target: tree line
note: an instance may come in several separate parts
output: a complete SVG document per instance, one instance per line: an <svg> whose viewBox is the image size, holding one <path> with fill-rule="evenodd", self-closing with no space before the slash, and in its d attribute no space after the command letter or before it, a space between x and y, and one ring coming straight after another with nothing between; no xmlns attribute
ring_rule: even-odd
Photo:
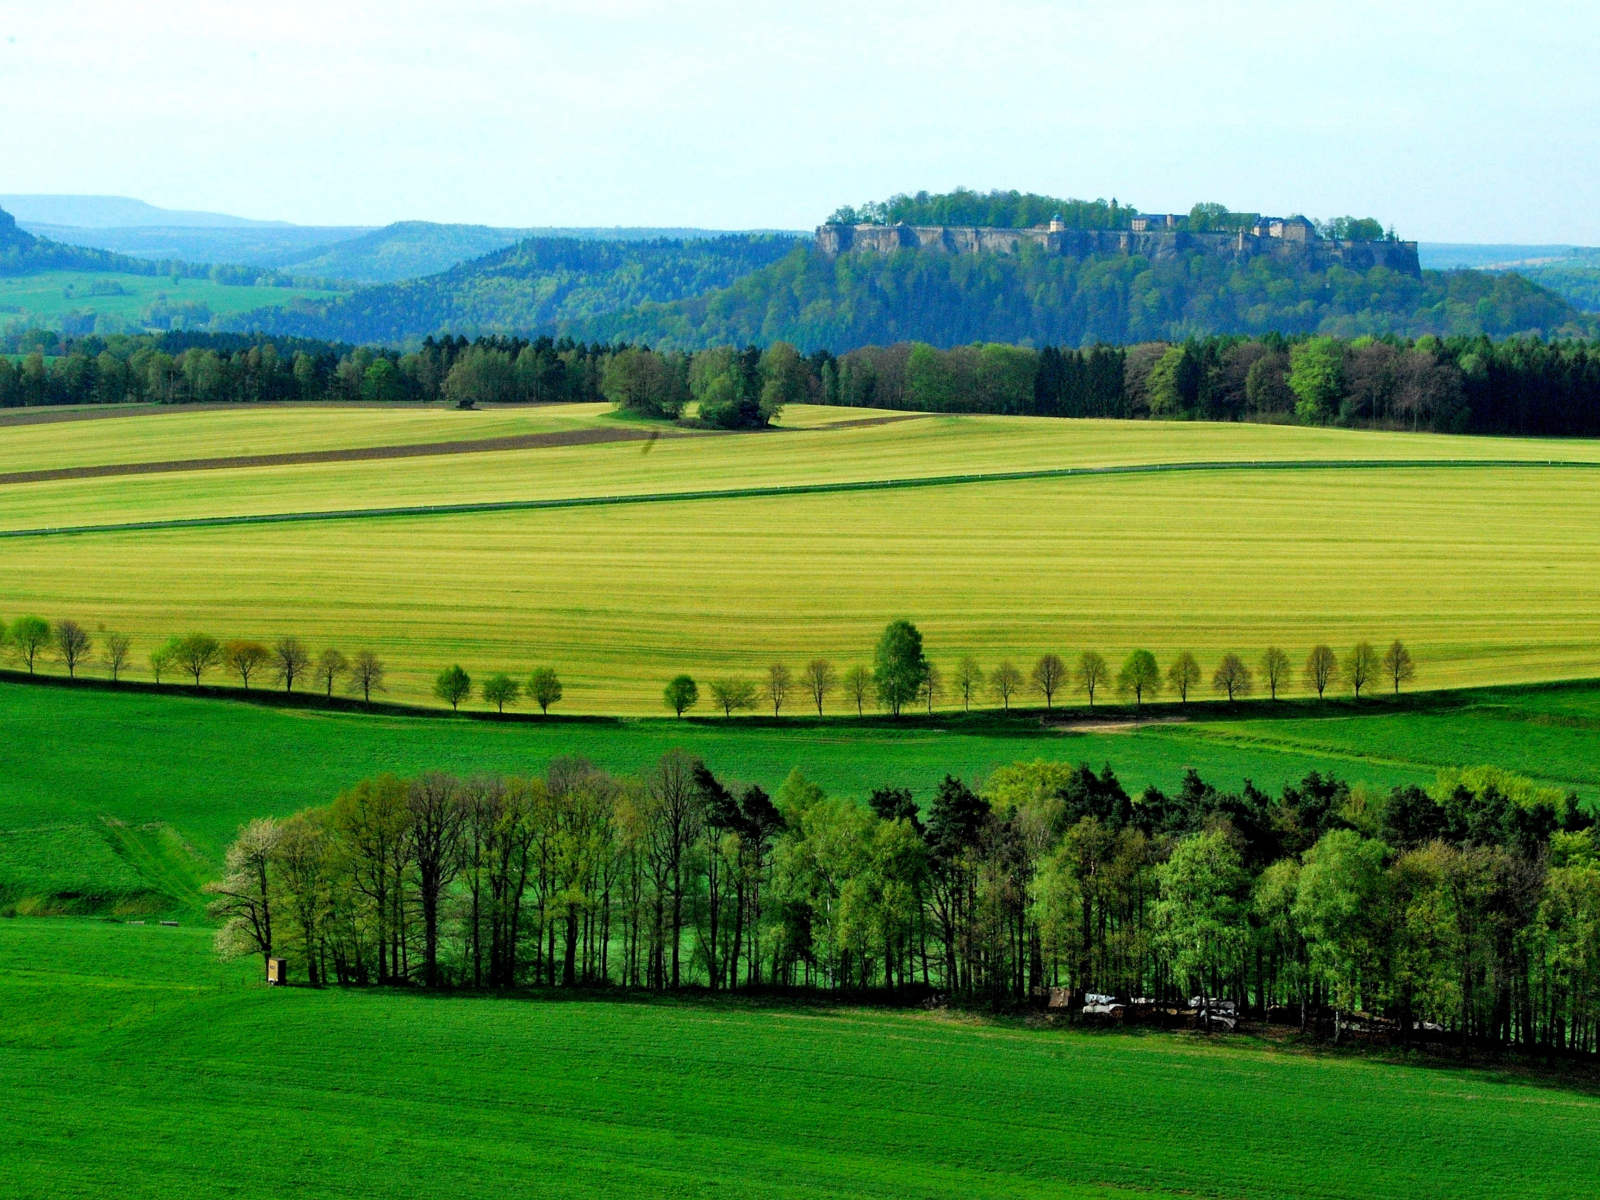
<svg viewBox="0 0 1600 1200"><path fill-rule="evenodd" d="M68 403L326 400L453 403L608 402L640 413L676 418L695 402L702 423L728 428L762 427L789 403L814 403L913 411L1129 419L1243 420L1507 435L1591 436L1600 432L1600 345L1580 340L1445 338L1220 337L1079 348L988 343L943 350L921 342L862 347L838 357L822 349L804 357L788 342L686 353L560 339L431 337L409 352L296 340L189 334L68 338L36 331L8 339L16 357L0 356L0 407Z"/></svg>
<svg viewBox="0 0 1600 1200"><path fill-rule="evenodd" d="M294 973L312 983L486 987L807 988L920 996L939 992L958 1002L1011 1008L1057 987L1129 998L1228 997L1247 1012L1338 1034L1351 1023L1384 1023L1399 1038L1596 1052L1600 1004L1600 840L1577 798L1492 768L1442 771L1433 786L1376 790L1315 773L1271 796L1247 782L1239 792L1221 792L1190 770L1172 795L1152 786L1131 796L1110 768L1040 762L1001 767L978 787L950 775L924 800L893 784L872 790L868 802L831 795L793 770L776 794L714 774L701 759L673 750L638 775L614 776L577 757L556 758L542 776L379 775L347 787L330 806L248 823L227 852L224 877L209 886L223 955L288 956Z"/></svg>
<svg viewBox="0 0 1600 1200"><path fill-rule="evenodd" d="M947 675L926 656L921 631L904 618L888 624L877 643L871 665L856 664L840 672L829 658L812 658L797 672L781 661L772 663L760 679L725 674L706 681L710 706L727 717L771 704L773 716L814 707L818 717L836 696L861 717L870 703L896 717L923 705L931 716L936 707L957 703L967 712L987 698L1004 711L1030 695L1043 701L1047 710L1074 688L1091 707L1110 692L1140 708L1166 692L1185 705L1207 677L1191 652L1178 653L1163 672L1153 652L1133 650L1115 673L1100 651L1083 650L1071 664L1054 652L1039 655L1026 674L1008 658L986 671L972 655L964 656ZM386 692L386 665L373 650L360 650L352 658L331 647L314 656L298 637L286 636L269 643L248 639L224 640L199 632L173 637L150 650L147 661L153 680L185 679L198 687L217 670L236 679L245 691L268 680L289 692L314 686L330 698L339 684L369 703L374 692ZM51 660L70 674L98 664L116 682L134 665L131 639L116 631L93 633L75 618L50 622L32 614L0 626L0 647L31 674ZM1312 648L1299 671L1300 685L1320 698L1344 685L1358 701L1363 691L1386 685L1396 693L1415 678L1417 664L1398 638L1381 654L1365 640L1341 656L1325 643ZM561 680L552 667L538 667L524 680L500 670L476 684L458 662L436 676L432 694L455 711L474 696L501 713L525 700L538 704L543 714L564 695ZM1274 700L1294 687L1294 665L1284 649L1272 645L1253 668L1239 653L1224 653L1210 674L1210 690L1231 703L1263 690ZM702 703L700 685L691 675L679 674L663 690L663 704L679 718Z"/></svg>

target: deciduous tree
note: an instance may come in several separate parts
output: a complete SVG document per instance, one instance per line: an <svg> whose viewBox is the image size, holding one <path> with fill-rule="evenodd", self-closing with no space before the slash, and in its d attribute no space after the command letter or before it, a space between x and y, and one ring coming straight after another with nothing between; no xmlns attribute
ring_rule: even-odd
<svg viewBox="0 0 1600 1200"><path fill-rule="evenodd" d="M847 694L856 702L858 710L858 717L864 715L864 702L873 691L873 673L868 667L860 664L850 667L845 676L845 686Z"/></svg>
<svg viewBox="0 0 1600 1200"><path fill-rule="evenodd" d="M349 662L339 650L330 648L324 650L318 658L315 669L315 680L324 687L326 697L331 698L333 687L338 680L344 677L350 668Z"/></svg>
<svg viewBox="0 0 1600 1200"><path fill-rule="evenodd" d="M934 664L929 663L923 680L919 695L926 705L928 713L931 717L935 703L943 696L944 687L941 673Z"/></svg>
<svg viewBox="0 0 1600 1200"><path fill-rule="evenodd" d="M1033 689L1045 698L1048 709L1053 707L1053 696L1067 680L1068 674L1066 665L1060 657L1053 653L1046 653L1038 658L1031 671L1031 682Z"/></svg>
<svg viewBox="0 0 1600 1200"><path fill-rule="evenodd" d="M173 665L173 642L169 642L152 649L148 657L154 680L159 686L163 673Z"/></svg>
<svg viewBox="0 0 1600 1200"><path fill-rule="evenodd" d="M364 702L370 703L371 692L387 690L384 682L385 674L385 666L372 650L362 650L356 654L349 667L349 688L352 692L359 691L362 695Z"/></svg>
<svg viewBox="0 0 1600 1200"><path fill-rule="evenodd" d="M433 693L435 697L450 704L453 710L457 710L460 702L470 696L472 687L471 678L459 664L455 664L440 673L434 682Z"/></svg>
<svg viewBox="0 0 1600 1200"><path fill-rule="evenodd" d="M271 866L281 833L279 822L263 817L240 827L238 836L226 851L224 877L205 885L204 892L216 897L208 907L210 914L223 922L215 937L215 945L219 956L230 959L256 953L262 956L263 968L273 952L272 896L273 891Z"/></svg>
<svg viewBox="0 0 1600 1200"><path fill-rule="evenodd" d="M93 648L93 641L87 630L75 620L67 619L56 623L53 631L55 648L58 659L67 667L70 677L75 677L76 666L88 658Z"/></svg>
<svg viewBox="0 0 1600 1200"><path fill-rule="evenodd" d="M273 648L273 666L276 679L284 686L286 692L292 692L295 681L302 678L310 667L310 656L300 641L295 637L287 636L278 639Z"/></svg>
<svg viewBox="0 0 1600 1200"><path fill-rule="evenodd" d="M775 718L779 715L782 706L787 698L792 687L792 676L788 667L782 663L774 663L769 666L766 679L766 695L772 704Z"/></svg>
<svg viewBox="0 0 1600 1200"><path fill-rule="evenodd" d="M1315 690L1319 699L1323 698L1325 690L1337 680L1339 671L1339 663L1334 651L1325 644L1319 644L1310 652L1303 670L1303 676L1307 686Z"/></svg>
<svg viewBox="0 0 1600 1200"><path fill-rule="evenodd" d="M970 711L973 695L981 693L985 683L985 675L976 659L969 655L963 657L958 665L954 678L954 685L962 700L964 711Z"/></svg>
<svg viewBox="0 0 1600 1200"><path fill-rule="evenodd" d="M1002 702L1003 710L1008 712L1010 700L1018 693L1023 685L1023 677L1019 669L1010 660L1003 660L992 672L989 679L989 686L994 697Z"/></svg>
<svg viewBox="0 0 1600 1200"><path fill-rule="evenodd" d="M272 653L261 643L248 640L230 640L221 647L221 661L226 669L239 676L245 690L249 690L251 676L272 658Z"/></svg>
<svg viewBox="0 0 1600 1200"><path fill-rule="evenodd" d="M1173 662L1168 669L1167 678L1172 687L1179 695L1181 704L1186 704L1188 691L1198 683L1202 677L1201 669L1192 652L1184 651Z"/></svg>
<svg viewBox="0 0 1600 1200"><path fill-rule="evenodd" d="M559 701L563 694L562 685L554 669L549 667L542 667L534 670L528 683L527 692L540 706L542 713L547 714L549 706Z"/></svg>
<svg viewBox="0 0 1600 1200"><path fill-rule="evenodd" d="M1409 651L1400 640L1396 639L1386 651L1382 661L1382 667L1386 677L1392 682L1394 694L1398 695L1400 684L1415 678L1415 664Z"/></svg>
<svg viewBox="0 0 1600 1200"><path fill-rule="evenodd" d="M928 669L920 631L909 620L899 619L887 625L876 647L873 675L880 702L894 716L898 716L903 706L912 701L920 694Z"/></svg>
<svg viewBox="0 0 1600 1200"><path fill-rule="evenodd" d="M1353 688L1355 698L1359 699L1362 688L1372 680L1378 670L1379 660L1375 651L1369 642L1362 641L1355 645L1346 657L1343 666L1344 675Z"/></svg>
<svg viewBox="0 0 1600 1200"><path fill-rule="evenodd" d="M756 692L754 683L749 680L736 677L720 677L712 680L709 686L714 704L724 709L725 717L730 717L733 711L744 711L754 708Z"/></svg>
<svg viewBox="0 0 1600 1200"><path fill-rule="evenodd" d="M1268 682L1270 698L1275 701L1278 689L1287 685L1290 668L1290 661L1285 651L1278 647L1272 645L1264 652L1261 665L1262 677Z"/></svg>
<svg viewBox="0 0 1600 1200"><path fill-rule="evenodd" d="M829 659L815 658L806 665L802 675L802 681L814 702L819 717L823 715L823 706L826 698L836 685L837 679L835 670Z"/></svg>
<svg viewBox="0 0 1600 1200"><path fill-rule="evenodd" d="M1100 653L1093 651L1084 651L1078 658L1075 676L1078 689L1087 695L1090 708L1094 706L1096 691L1109 679L1109 667L1106 659Z"/></svg>
<svg viewBox="0 0 1600 1200"><path fill-rule="evenodd" d="M217 639L203 633L193 633L177 639L171 644L172 658L179 668L193 678L195 686L199 686L202 677L221 662L222 648Z"/></svg>
<svg viewBox="0 0 1600 1200"><path fill-rule="evenodd" d="M1143 701L1147 696L1153 698L1160 692L1161 676L1154 654L1146 650L1136 650L1127 657L1117 679L1118 694L1134 696L1137 711L1142 708Z"/></svg>
<svg viewBox="0 0 1600 1200"><path fill-rule="evenodd" d="M52 632L48 622L36 616L24 616L13 622L7 634L6 639L14 653L24 662L30 675L35 673L35 663L38 655L50 645Z"/></svg>
<svg viewBox="0 0 1600 1200"><path fill-rule="evenodd" d="M1213 675L1212 683L1214 691L1220 695L1224 695L1231 704L1239 697L1249 695L1253 686L1252 673L1240 656L1234 653L1229 653L1224 655Z"/></svg>
<svg viewBox="0 0 1600 1200"><path fill-rule="evenodd" d="M113 682L120 677L120 673L127 665L131 657L131 641L126 635L114 631L106 634L103 640L102 658L109 670Z"/></svg>
<svg viewBox="0 0 1600 1200"><path fill-rule="evenodd" d="M485 703L495 705L498 711L503 713L507 704L515 705L521 696L521 684L504 672L489 676L482 684L481 693Z"/></svg>
<svg viewBox="0 0 1600 1200"><path fill-rule="evenodd" d="M675 716L681 718L684 712L698 703L699 697L698 687L693 679L686 674L681 674L670 680L663 692L664 705L675 712Z"/></svg>

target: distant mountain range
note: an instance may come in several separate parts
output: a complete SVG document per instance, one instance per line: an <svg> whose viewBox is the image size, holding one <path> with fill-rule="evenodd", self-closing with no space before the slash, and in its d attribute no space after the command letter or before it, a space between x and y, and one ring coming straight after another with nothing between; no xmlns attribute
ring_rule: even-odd
<svg viewBox="0 0 1600 1200"><path fill-rule="evenodd" d="M96 229L120 227L255 228L289 227L287 222L258 220L218 213L164 209L130 197L90 195L0 194L0 207L8 211L25 227L37 223Z"/></svg>

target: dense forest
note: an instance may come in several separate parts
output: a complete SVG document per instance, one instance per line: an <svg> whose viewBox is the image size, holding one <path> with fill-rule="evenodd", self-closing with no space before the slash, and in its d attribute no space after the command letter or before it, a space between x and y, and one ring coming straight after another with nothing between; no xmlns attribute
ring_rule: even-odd
<svg viewBox="0 0 1600 1200"><path fill-rule="evenodd" d="M789 236L743 234L695 240L608 241L574 238L531 238L433 276L364 289L327 303L301 303L292 307L266 309L229 319L229 326L241 330L362 342L399 343L444 330L489 333L550 332L603 313L710 292L783 258L796 244Z"/></svg>
<svg viewBox="0 0 1600 1200"><path fill-rule="evenodd" d="M1381 792L1314 773L1273 797L1250 785L1224 793L1188 771L1175 791L1129 795L1111 770L1042 762L998 768L979 790L949 775L931 797L883 786L868 801L829 796L794 770L777 794L715 775L698 759L674 750L638 777L611 777L580 758L555 759L543 777L375 776L344 791L327 807L244 826L213 892L224 954L283 955L310 983L417 983L434 987L818 988L858 995L870 991L1008 1008L1070 986L1072 1010L1104 997L1239 1012L1331 1035L1595 1052L1600 1031L1600 840L1575 797L1490 768L1442 771L1435 786Z"/></svg>
<svg viewBox="0 0 1600 1200"><path fill-rule="evenodd" d="M668 303L652 303L567 326L572 335L591 340L625 340L683 349L784 339L807 351L921 340L943 348L981 341L1057 345L1123 344L1224 334L1319 333L1349 338L1366 334L1507 336L1518 333L1593 336L1596 320L1517 275L1474 272L1425 272L1419 279L1378 267L1363 273L1334 266L1319 271L1304 261L1260 256L1241 261L1196 250L1155 261L1128 255L1098 255L1079 260L1025 247L1015 255L959 255L909 250L888 255L865 251L827 257L801 246L778 262L721 290Z"/></svg>
<svg viewBox="0 0 1600 1200"><path fill-rule="evenodd" d="M478 403L608 401L656 416L677 417L694 401L703 422L731 427L764 426L787 404L805 402L916 411L1130 419L1250 420L1487 434L1600 436L1600 347L1591 342L1457 336L1448 338L1221 337L1080 349L987 343L942 350L922 342L863 347L838 357L821 350L804 357L788 342L687 353L562 339L431 337L413 352L293 338L179 332L158 335L64 338L46 330L0 338L0 408L73 403L329 400Z"/></svg>

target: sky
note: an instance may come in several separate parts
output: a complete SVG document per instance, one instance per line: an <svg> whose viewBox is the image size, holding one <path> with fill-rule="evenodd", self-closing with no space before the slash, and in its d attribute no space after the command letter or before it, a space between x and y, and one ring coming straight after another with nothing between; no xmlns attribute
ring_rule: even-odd
<svg viewBox="0 0 1600 1200"><path fill-rule="evenodd" d="M131 3L0 0L0 192L132 195L160 206L331 226L413 219L512 226L660 225L723 228L812 228L839 205L923 190L1014 188L1073 198L1118 198L1147 212L1184 211L1200 200L1271 214L1373 216L1420 241L1600 243L1600 3L1374 2L1123 2L862 4L614 0L417 3L412 0L141 0Z"/></svg>

